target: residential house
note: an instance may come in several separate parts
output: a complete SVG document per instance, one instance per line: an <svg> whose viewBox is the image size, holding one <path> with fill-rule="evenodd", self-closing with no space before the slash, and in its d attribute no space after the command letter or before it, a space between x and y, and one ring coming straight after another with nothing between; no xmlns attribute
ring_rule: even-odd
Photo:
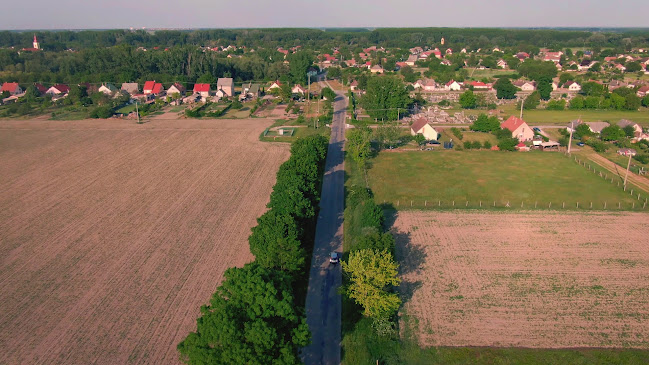
<svg viewBox="0 0 649 365"><path fill-rule="evenodd" d="M461 84L453 80L450 80L450 81L446 83L444 88L445 90L454 91L460 91L462 86Z"/></svg>
<svg viewBox="0 0 649 365"><path fill-rule="evenodd" d="M172 95L177 94L180 96L184 96L186 92L186 89L182 84L178 83L173 83L175 84L171 85L167 91L167 95Z"/></svg>
<svg viewBox="0 0 649 365"><path fill-rule="evenodd" d="M631 126L634 130L634 138L638 138L642 135L643 131L642 127L638 124L632 121L624 119L621 119L617 124L620 128L624 128L628 126Z"/></svg>
<svg viewBox="0 0 649 365"><path fill-rule="evenodd" d="M66 94L68 93L70 89L67 85L62 84L58 84L49 88L46 92L46 94L53 95L61 95Z"/></svg>
<svg viewBox="0 0 649 365"><path fill-rule="evenodd" d="M523 91L534 91L536 88L536 84L534 81L518 80L517 80L512 82L513 86L514 85Z"/></svg>
<svg viewBox="0 0 649 365"><path fill-rule="evenodd" d="M564 85L564 88L568 89L570 91L577 92L581 91L581 86L576 82L572 80L569 80L571 81L567 81Z"/></svg>
<svg viewBox="0 0 649 365"><path fill-rule="evenodd" d="M297 94L306 95L307 91L306 89L299 84L295 84L291 90L292 94Z"/></svg>
<svg viewBox="0 0 649 365"><path fill-rule="evenodd" d="M154 81L146 81L144 85L143 91L145 95L161 95L165 90L162 84L161 83L157 83Z"/></svg>
<svg viewBox="0 0 649 365"><path fill-rule="evenodd" d="M42 95L43 95L47 92L48 88L43 85L39 83L34 83L34 86L39 94Z"/></svg>
<svg viewBox="0 0 649 365"><path fill-rule="evenodd" d="M497 63L497 66L503 69L507 69L508 67L508 66L507 62L502 59L499 59Z"/></svg>
<svg viewBox="0 0 649 365"><path fill-rule="evenodd" d="M347 59L349 60L345 60L345 64L346 63L348 67L353 67L357 66L356 61L355 59Z"/></svg>
<svg viewBox="0 0 649 365"><path fill-rule="evenodd" d="M278 89L281 88L282 84L280 81L274 81L268 88L268 90Z"/></svg>
<svg viewBox="0 0 649 365"><path fill-rule="evenodd" d="M380 65L375 65L370 68L370 72L372 73L376 73L380 74L384 73L384 70L382 66Z"/></svg>
<svg viewBox="0 0 649 365"><path fill-rule="evenodd" d="M645 97L645 96L649 95L649 86L645 86L647 85L640 87L637 91L637 96L641 97Z"/></svg>
<svg viewBox="0 0 649 365"><path fill-rule="evenodd" d="M558 52L545 52L543 56L543 60L546 61L551 61L555 63L559 63L563 54L564 53L560 51Z"/></svg>
<svg viewBox="0 0 649 365"><path fill-rule="evenodd" d="M609 91L612 91L621 87L623 87L627 86L627 83L623 82L625 81L615 80L611 80L608 86Z"/></svg>
<svg viewBox="0 0 649 365"><path fill-rule="evenodd" d="M517 58L521 61L525 61L523 60L530 58L530 55L528 53L524 52L519 52L514 56Z"/></svg>
<svg viewBox="0 0 649 365"><path fill-rule="evenodd" d="M22 88L20 87L18 83L6 82L5 82L0 90L0 94L1 93L7 92L12 96L24 93L23 92Z"/></svg>
<svg viewBox="0 0 649 365"><path fill-rule="evenodd" d="M606 122L586 122L586 123L589 127L590 130L594 133L600 134L602 130L606 127L610 126L610 124Z"/></svg>
<svg viewBox="0 0 649 365"><path fill-rule="evenodd" d="M418 118L412 125L410 131L412 136L419 134L423 135L427 140L437 140L439 137L439 132L432 127L429 122L427 118Z"/></svg>
<svg viewBox="0 0 649 365"><path fill-rule="evenodd" d="M232 78L219 78L217 81L217 89L219 90L223 90L226 95L230 97L234 95L234 83Z"/></svg>
<svg viewBox="0 0 649 365"><path fill-rule="evenodd" d="M98 93L99 92L103 93L107 95L111 95L117 91L117 89L113 84L109 83L104 83L106 84L102 84L98 89Z"/></svg>
<svg viewBox="0 0 649 365"><path fill-rule="evenodd" d="M509 129L512 133L512 137L517 139L521 142L532 141L534 134L533 130L529 126L525 121L521 119L514 116L510 116L507 120L501 123L501 129Z"/></svg>
<svg viewBox="0 0 649 365"><path fill-rule="evenodd" d="M617 151L617 152L619 155L628 156L635 156L637 152L636 151L635 149L627 148L622 148Z"/></svg>
<svg viewBox="0 0 649 365"><path fill-rule="evenodd" d="M135 95L139 93L139 85L136 83L123 83L121 86L121 90L126 92L130 94L131 95Z"/></svg>
<svg viewBox="0 0 649 365"><path fill-rule="evenodd" d="M473 81L468 84L475 90L491 90L492 86L491 84L487 84L483 82L475 81Z"/></svg>
<svg viewBox="0 0 649 365"><path fill-rule="evenodd" d="M416 80L418 81L413 84L414 89L421 89L425 91L433 91L437 89L437 83L432 79L426 79L424 80Z"/></svg>
<svg viewBox="0 0 649 365"><path fill-rule="evenodd" d="M422 47L417 46L417 47L412 48L409 50L411 54L416 55L422 53L423 51Z"/></svg>
<svg viewBox="0 0 649 365"><path fill-rule="evenodd" d="M242 87L242 95L246 98L250 98L255 99L259 97L260 95L260 86L261 85L257 84L247 83L249 84L243 84Z"/></svg>
<svg viewBox="0 0 649 365"><path fill-rule="evenodd" d="M210 96L212 92L210 83L198 83L196 84L195 84L193 89L193 93L199 95L204 99Z"/></svg>
<svg viewBox="0 0 649 365"><path fill-rule="evenodd" d="M350 84L350 89L351 91L355 91L359 88L358 87L359 84L357 80L353 80Z"/></svg>
<svg viewBox="0 0 649 365"><path fill-rule="evenodd" d="M418 56L415 54L411 54L405 62L406 64L410 66L414 66L418 59Z"/></svg>

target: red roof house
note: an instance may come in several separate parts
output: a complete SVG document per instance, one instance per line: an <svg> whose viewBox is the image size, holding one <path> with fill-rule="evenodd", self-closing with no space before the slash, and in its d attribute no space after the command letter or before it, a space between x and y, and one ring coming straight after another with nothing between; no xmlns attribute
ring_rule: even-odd
<svg viewBox="0 0 649 365"><path fill-rule="evenodd" d="M204 97L209 96L210 92L211 92L211 88L210 84L206 83L201 83L199 84L195 84L193 90L194 94L199 94Z"/></svg>
<svg viewBox="0 0 649 365"><path fill-rule="evenodd" d="M512 138L517 138L520 142L529 141L533 140L534 134L533 130L529 127L525 121L521 119L514 116L511 116L505 121L501 124L501 129L509 129L512 133Z"/></svg>
<svg viewBox="0 0 649 365"><path fill-rule="evenodd" d="M165 90L164 89L161 83L157 83L154 81L146 81L143 90L144 94L152 94L157 95L163 92Z"/></svg>
<svg viewBox="0 0 649 365"><path fill-rule="evenodd" d="M18 83L6 82L5 82L0 90L0 93L7 92L11 95L15 95L23 93L22 92L22 90Z"/></svg>
<svg viewBox="0 0 649 365"><path fill-rule="evenodd" d="M49 88L46 92L47 94L54 95L58 95L68 93L70 89L67 85L62 84L58 84Z"/></svg>

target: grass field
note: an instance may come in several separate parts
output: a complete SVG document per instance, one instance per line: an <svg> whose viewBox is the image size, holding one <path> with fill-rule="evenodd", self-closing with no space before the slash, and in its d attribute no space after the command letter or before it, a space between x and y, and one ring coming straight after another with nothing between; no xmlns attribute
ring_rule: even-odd
<svg viewBox="0 0 649 365"><path fill-rule="evenodd" d="M136 107L136 105L134 104L128 104L130 105L126 105L116 110L115 113L128 114L131 112L135 111Z"/></svg>
<svg viewBox="0 0 649 365"><path fill-rule="evenodd" d="M469 207L477 207L479 203L492 205L495 200L497 206L502 207L510 201L511 208L531 208L538 202L539 208L560 208L565 201L565 209L575 209L578 202L583 210L592 201L594 209L603 209L605 201L607 209L618 209L618 201L622 209L640 208L640 204L615 184L601 178L559 153L538 151L514 153L489 151L419 151L415 152L382 152L372 162L372 166L368 173L370 185L378 202L392 203L401 209L410 207L411 200L414 208L423 208L425 204L442 201L442 207L450 208L453 200L456 208L465 207L465 202L470 202Z"/></svg>

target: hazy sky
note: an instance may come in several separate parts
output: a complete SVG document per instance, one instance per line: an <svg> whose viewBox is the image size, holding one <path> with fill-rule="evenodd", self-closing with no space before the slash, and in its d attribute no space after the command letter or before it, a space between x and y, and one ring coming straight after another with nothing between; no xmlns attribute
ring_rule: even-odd
<svg viewBox="0 0 649 365"><path fill-rule="evenodd" d="M16 1L6 0L0 9L0 29L55 29L147 27L152 28L224 28L269 27L481 27L649 27L649 1L643 0L440 0L322 0L318 1L306 0L153 0L147 1L125 0L40 0Z"/></svg>

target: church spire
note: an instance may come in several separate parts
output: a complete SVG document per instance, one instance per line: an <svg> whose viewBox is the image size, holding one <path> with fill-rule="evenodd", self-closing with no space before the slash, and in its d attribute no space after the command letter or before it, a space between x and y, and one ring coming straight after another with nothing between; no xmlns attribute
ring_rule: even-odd
<svg viewBox="0 0 649 365"><path fill-rule="evenodd" d="M34 34L33 43L33 48L38 49L40 49L39 44L37 39L36 34Z"/></svg>

